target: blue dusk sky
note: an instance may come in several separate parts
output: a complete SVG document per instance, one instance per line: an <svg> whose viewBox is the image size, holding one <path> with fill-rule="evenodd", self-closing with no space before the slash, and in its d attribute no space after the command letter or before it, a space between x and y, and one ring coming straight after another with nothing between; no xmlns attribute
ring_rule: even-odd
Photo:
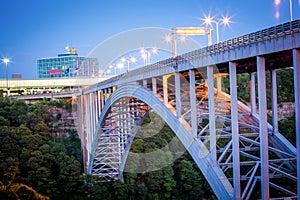
<svg viewBox="0 0 300 200"><path fill-rule="evenodd" d="M169 29L176 27L188 27L192 26L203 27L202 21L200 19L209 14L218 18L225 16L230 16L232 22L229 27L219 26L220 41L225 40L273 26L290 20L289 0L169 0L0 0L1 7L0 16L1 21L0 30L0 54L1 58L8 57L12 61L8 67L9 77L13 74L17 73L22 74L23 78L37 78L37 69L36 62L38 58L53 57L60 53L65 53L65 46L71 46L77 48L79 55L86 56L100 43L113 36L121 32L139 28L152 27L157 27ZM292 0L293 12L293 19L300 19L300 0ZM5 78L5 68L4 64L0 62L0 78ZM215 32L213 32L213 40L215 41Z"/></svg>

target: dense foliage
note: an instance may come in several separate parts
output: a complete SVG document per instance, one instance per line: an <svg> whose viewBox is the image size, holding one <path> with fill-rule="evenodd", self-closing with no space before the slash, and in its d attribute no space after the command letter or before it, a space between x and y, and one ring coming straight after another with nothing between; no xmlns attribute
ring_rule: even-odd
<svg viewBox="0 0 300 200"><path fill-rule="evenodd" d="M70 132L70 137L66 138L50 138L51 129L47 125L55 119L50 112L49 105L46 101L42 101L36 104L28 105L23 101L15 101L5 98L0 100L0 116L1 120L0 131L0 180L3 185L9 186L7 182L22 184L29 188L33 188L39 193L55 199L66 199L77 193L77 189L82 185L82 180L81 176L82 172L81 155L77 153L76 149L80 148L75 132ZM1 187L0 194L0 199L17 199L17 197L23 199L35 199L26 188L17 190L5 190ZM20 197L25 193L25 197ZM12 174L15 177L12 179Z"/></svg>
<svg viewBox="0 0 300 200"><path fill-rule="evenodd" d="M281 132L286 138L287 139L295 146L296 146L296 135L295 120L295 116L292 117L288 118L287 118L283 120L279 121L279 132Z"/></svg>
<svg viewBox="0 0 300 200"><path fill-rule="evenodd" d="M119 181L103 183L95 178L83 173L82 157L80 149L80 143L76 131L68 130L68 137L53 135L53 131L57 131L52 125L61 118L61 112L54 115L50 112L52 107L59 107L71 112L70 104L66 101L42 101L38 103L30 105L21 100L12 100L5 98L0 99L0 199L102 199L216 199L201 172L192 160L188 153L184 153L179 159L173 159L177 151L172 151L167 147L163 149L167 151L167 157L160 158L163 163L167 159L174 161L155 171L140 173L124 173L124 182ZM138 138L134 140L131 151L137 153L150 152L161 148L173 140L175 135L166 124L159 133L149 133L154 136L147 138ZM151 119L146 119L144 123L149 123ZM176 145L180 146L178 139ZM139 161L138 165L143 164Z"/></svg>

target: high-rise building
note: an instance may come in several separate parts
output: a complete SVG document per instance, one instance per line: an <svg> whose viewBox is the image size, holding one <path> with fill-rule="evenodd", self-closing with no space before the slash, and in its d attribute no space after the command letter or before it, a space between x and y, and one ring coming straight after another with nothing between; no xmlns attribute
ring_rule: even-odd
<svg viewBox="0 0 300 200"><path fill-rule="evenodd" d="M86 57L79 56L76 49L72 48L66 47L66 54L60 54L59 53L57 57L37 59L38 74L38 78L52 78L65 77L63 78L71 77L75 77L79 76L80 77L89 76L94 77L98 76L99 72L99 67L98 62L96 58Z"/></svg>

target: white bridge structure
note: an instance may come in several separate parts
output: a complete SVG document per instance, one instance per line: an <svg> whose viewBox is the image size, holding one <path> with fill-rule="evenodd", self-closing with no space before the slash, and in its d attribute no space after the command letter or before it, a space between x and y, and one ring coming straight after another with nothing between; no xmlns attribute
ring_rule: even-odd
<svg viewBox="0 0 300 200"><path fill-rule="evenodd" d="M96 83L107 79L107 77L75 77L73 78L59 78L37 79L0 79L0 92L1 92L7 96L20 99L36 99L43 98L43 94L47 98L51 96L51 95L60 98L69 97L73 96L73 91L77 91L82 87L88 85L96 84ZM70 93L70 95L64 95L58 93L64 93Z"/></svg>
<svg viewBox="0 0 300 200"><path fill-rule="evenodd" d="M253 191L260 191L261 199L300 199L300 99L300 19L245 35L187 53L140 68L111 78L90 86L82 91L78 98L79 112L82 120L79 128L79 132L84 152L84 162L86 172L99 177L104 181L122 179L125 165L133 141L138 128L149 112L153 111L160 116L174 132L194 160L213 190L218 199L254 199ZM278 114L276 70L284 67L294 67L294 80L296 124L296 148L278 131ZM251 102L246 104L238 100L237 75L241 73L249 73L251 78L250 85ZM268 124L267 107L266 71L270 71L272 83L271 92L272 122ZM230 93L226 94L222 89L222 80L223 76L229 76L230 84Z"/></svg>

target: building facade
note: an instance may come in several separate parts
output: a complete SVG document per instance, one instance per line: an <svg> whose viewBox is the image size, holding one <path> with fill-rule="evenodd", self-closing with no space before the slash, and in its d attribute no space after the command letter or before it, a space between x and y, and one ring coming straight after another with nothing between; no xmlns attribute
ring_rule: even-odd
<svg viewBox="0 0 300 200"><path fill-rule="evenodd" d="M61 77L65 78L72 77L97 77L99 73L99 67L98 62L96 58L86 57L79 56L75 48L70 48L66 47L66 54L59 54L57 57L37 59L38 74L38 78L57 78Z"/></svg>

